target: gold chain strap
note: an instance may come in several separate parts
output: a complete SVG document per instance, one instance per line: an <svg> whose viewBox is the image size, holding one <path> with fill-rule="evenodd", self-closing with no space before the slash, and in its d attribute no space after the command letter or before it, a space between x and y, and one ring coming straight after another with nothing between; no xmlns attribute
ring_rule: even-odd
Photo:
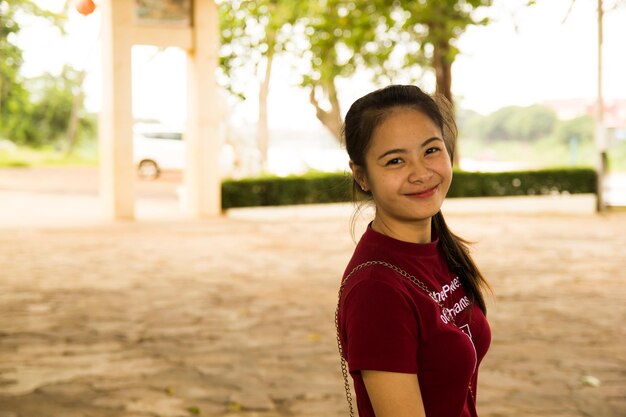
<svg viewBox="0 0 626 417"><path fill-rule="evenodd" d="M375 260L371 260L360 264L353 268L341 283L338 294L338 302L335 314L335 319L337 342L341 365L341 369L344 381L344 386L349 409L349 416L354 417L354 412L353 403L348 376L346 360L344 356L340 338L339 324L338 317L341 298L342 294L347 282L352 275L364 268L375 265L379 265L384 266L392 270L407 279L420 289L427 293L440 308L451 324L458 328L454 320L454 317L449 309L445 308L436 298L433 292L421 281L404 270L388 262ZM475 405L476 401L470 383L469 392Z"/></svg>

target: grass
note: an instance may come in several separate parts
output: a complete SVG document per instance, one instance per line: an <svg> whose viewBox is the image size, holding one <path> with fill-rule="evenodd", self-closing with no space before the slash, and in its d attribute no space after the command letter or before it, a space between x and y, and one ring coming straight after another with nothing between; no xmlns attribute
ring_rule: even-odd
<svg viewBox="0 0 626 417"><path fill-rule="evenodd" d="M596 152L594 144L590 142L579 144L575 149L571 149L568 145L549 137L533 142L510 141L488 142L480 140L464 138L459 138L459 150L462 158L492 161L502 161L522 163L530 169L557 167L596 167ZM621 172L626 172L626 141L614 141L608 149L610 171Z"/></svg>
<svg viewBox="0 0 626 417"><path fill-rule="evenodd" d="M608 148L609 164L609 169L613 171L620 172L626 172L626 139L621 141Z"/></svg>
<svg viewBox="0 0 626 417"><path fill-rule="evenodd" d="M75 149L71 155L67 155L65 151L51 146L40 147L36 148L24 146L18 146L14 149L4 148L0 148L0 167L54 167L77 166L96 166L98 162L97 153L97 144L94 142L83 144Z"/></svg>

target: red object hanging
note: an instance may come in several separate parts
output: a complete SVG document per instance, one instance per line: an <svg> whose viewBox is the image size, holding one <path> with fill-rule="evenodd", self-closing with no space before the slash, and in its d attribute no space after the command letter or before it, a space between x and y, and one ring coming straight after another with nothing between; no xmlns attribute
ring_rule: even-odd
<svg viewBox="0 0 626 417"><path fill-rule="evenodd" d="M93 0L77 0L75 3L75 9L81 14L85 16L89 15L90 14L95 10L96 6Z"/></svg>

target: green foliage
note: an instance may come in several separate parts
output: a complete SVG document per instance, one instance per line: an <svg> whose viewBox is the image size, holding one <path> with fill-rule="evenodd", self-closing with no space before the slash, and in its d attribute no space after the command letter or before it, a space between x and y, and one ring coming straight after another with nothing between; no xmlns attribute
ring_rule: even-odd
<svg viewBox="0 0 626 417"><path fill-rule="evenodd" d="M474 117L471 123L467 123L463 133L475 138L482 138L489 141L509 140L534 141L551 134L555 128L557 123L557 118L555 113L550 109L544 106L538 105L527 106L529 107L509 106L500 109L484 117Z"/></svg>
<svg viewBox="0 0 626 417"><path fill-rule="evenodd" d="M594 193L596 185L596 174L594 170L589 168L579 168L575 169L551 169L532 171L503 172L497 173L463 172L464 171L455 172L455 176L448 194L449 197L511 196L520 195L535 195L567 192L571 194L580 193Z"/></svg>
<svg viewBox="0 0 626 417"><path fill-rule="evenodd" d="M527 142L515 140L491 142L464 137L460 142L461 151L466 159L467 167L480 162L487 164L493 164L491 169L501 170L538 169L558 167L590 167L595 165L596 155L593 142L583 142L573 146L566 142L559 141L553 135L531 142Z"/></svg>
<svg viewBox="0 0 626 417"><path fill-rule="evenodd" d="M518 112L509 122L509 131L516 132L519 140L528 141L536 140L547 135L551 134L555 127L557 121L557 117L553 110L541 105L534 105L523 108L523 111Z"/></svg>
<svg viewBox="0 0 626 417"><path fill-rule="evenodd" d="M273 56L278 53L288 53L297 59L293 70L299 71L301 85L309 90L309 99L316 111L316 116L337 140L341 139L342 114L335 80L352 76L357 69L369 69L376 84L413 83L422 75L424 67L430 66L437 75L437 91L452 100L450 89L451 77L451 65L458 51L453 44L469 25L487 23L486 19L478 20L473 18L473 13L478 7L491 5L491 0L426 0L422 1L352 0L327 0L316 2L302 2L295 0L262 0L254 2L242 0L218 0L221 31L220 65L221 70L220 83L235 95L245 99L243 91L234 89L237 80L248 80L258 76L258 66L263 63L267 65L259 93L260 105L260 123L262 127Z"/></svg>
<svg viewBox="0 0 626 417"><path fill-rule="evenodd" d="M28 81L29 89L32 93L32 109L25 117L34 130L27 143L34 145L40 145L57 142L66 136L75 95L80 94L80 84L82 80L81 73L65 65L60 76L55 76L48 74ZM83 137L95 135L95 118L81 117L79 121L79 131Z"/></svg>
<svg viewBox="0 0 626 417"><path fill-rule="evenodd" d="M26 15L38 17L48 20L60 28L64 18L59 15L42 9L31 0L0 0L0 135L23 142L31 135L30 129L22 116L24 111L28 111L30 106L30 100L28 92L24 86L24 81L20 73L20 69L23 63L22 52L14 42L21 29L20 18Z"/></svg>
<svg viewBox="0 0 626 417"><path fill-rule="evenodd" d="M319 86L327 90L337 77L350 77L358 67L371 69L377 78L384 77L388 80L387 70L393 70L388 65L388 60L397 40L397 33L391 30L388 24L393 7L391 2L380 0L366 1L329 0L311 5L308 15L300 22L305 26L306 48L301 54L308 62L308 72L303 74L302 85L313 88Z"/></svg>
<svg viewBox="0 0 626 417"><path fill-rule="evenodd" d="M609 161L608 165L611 172L626 172L626 140L621 140L619 141L615 141L608 149L608 155Z"/></svg>
<svg viewBox="0 0 626 417"><path fill-rule="evenodd" d="M350 177L342 173L335 174L311 174L306 176L276 177L225 181L222 185L222 205L224 209L236 207L285 205L340 202L350 201L352 197L352 182ZM596 177L595 171L591 169L549 169L551 170L510 172L502 173L456 172L448 197L469 197L549 194L557 192L580 193L595 193Z"/></svg>
<svg viewBox="0 0 626 417"><path fill-rule="evenodd" d="M83 141L77 149L70 156L63 150L58 149L53 145L47 145L35 147L23 146L18 146L14 149L8 149L0 147L0 167L56 167L83 166L96 167L98 163L97 150L97 144L94 139L89 141Z"/></svg>
<svg viewBox="0 0 626 417"><path fill-rule="evenodd" d="M459 133L459 137L464 138L475 138L480 137L482 124L483 124L484 116L473 110L457 107L456 110L455 119Z"/></svg>
<svg viewBox="0 0 626 417"><path fill-rule="evenodd" d="M336 79L351 77L357 69L366 69L370 71L376 84L416 82L421 76L424 68L429 67L439 74L442 64L447 75L448 84L444 90L449 90L450 66L459 51L453 45L469 25L486 24L487 19L474 19L474 10L491 4L492 0L429 0L419 1L407 0L391 2L387 0L327 0L316 2L302 2L295 0L265 0L253 2L242 0L219 0L222 48L220 53L222 74L220 78L223 85L236 95L243 97L243 93L234 89L235 79L255 77L257 67L266 57L270 63L272 54L286 52L297 58L301 78L300 84L311 91L310 99L321 122L339 139L341 113L336 88Z"/></svg>
<svg viewBox="0 0 626 417"><path fill-rule="evenodd" d="M14 18L15 8L6 1L0 1L0 135L10 135L10 133L20 130L20 120L10 116L15 114L26 106L28 102L28 94L23 86L19 71L23 62L21 50L14 43L15 38L20 28Z"/></svg>
<svg viewBox="0 0 626 417"><path fill-rule="evenodd" d="M591 142L593 139L595 122L593 117L588 115L583 115L572 119L559 122L556 131L556 136L558 140L564 143L567 143L571 140L577 140L580 142Z"/></svg>
<svg viewBox="0 0 626 417"><path fill-rule="evenodd" d="M310 9L310 15L304 20L310 53L304 55L310 59L310 71L303 79L303 85L308 86L330 83L337 77L350 77L358 67L371 70L377 83L389 83L400 77L408 78L409 82L417 80L423 66L433 66L433 44L449 44L458 38L469 25L486 24L486 20L473 19L473 11L482 6L491 6L491 0L458 1L454 0L433 0L419 1L407 0L391 2L384 0L327 0ZM459 51L451 46L445 59L451 63Z"/></svg>
<svg viewBox="0 0 626 417"><path fill-rule="evenodd" d="M32 113L32 104L30 101L29 92L24 88L23 81L11 83L11 89L6 95L1 105L0 124L0 137L9 139L16 143L28 143L36 134L35 130L30 124L30 117L24 117Z"/></svg>
<svg viewBox="0 0 626 417"><path fill-rule="evenodd" d="M66 137L71 112L75 95L79 93L81 77L79 72L66 66L58 77L48 74L32 79L26 80L20 86L23 90L23 98L19 107L13 108L16 104L12 101L8 102L10 109L7 120L5 133L14 143L22 145L39 146L58 142ZM78 130L81 138L90 138L96 135L96 118L92 115L83 115L79 120Z"/></svg>
<svg viewBox="0 0 626 417"><path fill-rule="evenodd" d="M261 0L257 1L237 0L223 0L217 2L218 6L221 35L220 62L221 75L220 80L223 86L235 95L244 98L243 91L235 88L236 82L255 76L259 65L267 58L288 49L292 49L293 36L292 31L293 26L306 11L308 2L299 2L295 0Z"/></svg>
<svg viewBox="0 0 626 417"><path fill-rule="evenodd" d="M222 185L222 208L254 206L286 205L297 204L326 203L332 202L347 201L351 200L351 180L343 174L314 173L303 176L271 177L224 181Z"/></svg>
<svg viewBox="0 0 626 417"><path fill-rule="evenodd" d="M410 46L410 50L417 50L418 53L406 54L404 58L404 66L421 65L425 62L429 62L434 67L434 59L433 52L437 46L443 47L445 51L443 58L447 63L452 63L459 52L458 48L454 45L456 40L464 33L468 26L475 25L483 25L489 23L487 18L478 19L474 17L475 9L492 6L492 0L425 0L421 1L407 0L401 0L394 3L397 9L393 16L393 26L397 28L403 33L408 34L407 40Z"/></svg>
<svg viewBox="0 0 626 417"><path fill-rule="evenodd" d="M480 136L489 141L512 139L510 137L516 133L509 130L509 121L513 119L516 113L522 109L518 106L509 106L499 109L486 117L481 127Z"/></svg>
<svg viewBox="0 0 626 417"><path fill-rule="evenodd" d="M23 117L24 113L31 110L29 95L27 90L24 86L24 80L20 74L20 69L23 63L22 52L15 42L21 29L20 18L26 15L43 18L60 28L64 20L63 16L42 9L31 0L0 0L0 135L21 143L28 142L34 133L34 129L28 125L29 121Z"/></svg>
<svg viewBox="0 0 626 417"><path fill-rule="evenodd" d="M201 413L201 411L199 407L195 406L192 406L187 408L188 413L192 415L200 415Z"/></svg>

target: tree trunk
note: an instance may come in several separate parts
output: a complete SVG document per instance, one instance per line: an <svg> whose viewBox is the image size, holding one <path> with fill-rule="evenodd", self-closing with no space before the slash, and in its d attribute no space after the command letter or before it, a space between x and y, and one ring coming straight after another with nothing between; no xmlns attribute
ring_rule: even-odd
<svg viewBox="0 0 626 417"><path fill-rule="evenodd" d="M606 144L606 133L604 123L603 75L603 19L604 15L603 6L603 0L597 0L597 89L595 130L594 139L595 145L599 158L597 165L596 200L596 212L603 212L606 208L606 204L604 192L604 179L606 174L608 162Z"/></svg>
<svg viewBox="0 0 626 417"><path fill-rule="evenodd" d="M86 73L83 69L79 75L78 80L78 90L74 96L72 106L69 123L68 123L66 156L71 155L77 143L78 127L80 117L80 113L83 103L84 96L83 87L82 87Z"/></svg>
<svg viewBox="0 0 626 417"><path fill-rule="evenodd" d="M453 100L451 90L451 83L452 79L451 75L451 63L448 58L449 44L446 42L442 42L433 44L433 66L435 70L436 80L436 93L445 96L453 104Z"/></svg>
<svg viewBox="0 0 626 417"><path fill-rule="evenodd" d="M316 108L316 116L320 121L330 132L334 136L338 142L341 142L343 120L341 119L340 107L334 82L332 80L321 85L324 95L327 96L330 104L330 109L326 110L321 107L319 102L316 97L315 91L316 93L315 87L312 87L310 93L310 103Z"/></svg>
<svg viewBox="0 0 626 417"><path fill-rule="evenodd" d="M0 132L2 128L2 116L3 100L4 96L3 85L3 80L1 74L0 77Z"/></svg>
<svg viewBox="0 0 626 417"><path fill-rule="evenodd" d="M273 59L273 46L270 46L267 53L267 58L264 78L260 84L259 99L259 109L257 129L257 144L260 154L262 171L266 171L267 165L269 142L268 111L268 99L270 82Z"/></svg>
<svg viewBox="0 0 626 417"><path fill-rule="evenodd" d="M433 67L435 71L436 79L436 93L444 96L450 103L454 112L454 103L451 90L452 76L452 70L451 72L452 63L448 57L450 46L448 41L441 41L433 43ZM453 157L453 165L458 167L460 162L460 157L459 148L457 143L454 150Z"/></svg>

